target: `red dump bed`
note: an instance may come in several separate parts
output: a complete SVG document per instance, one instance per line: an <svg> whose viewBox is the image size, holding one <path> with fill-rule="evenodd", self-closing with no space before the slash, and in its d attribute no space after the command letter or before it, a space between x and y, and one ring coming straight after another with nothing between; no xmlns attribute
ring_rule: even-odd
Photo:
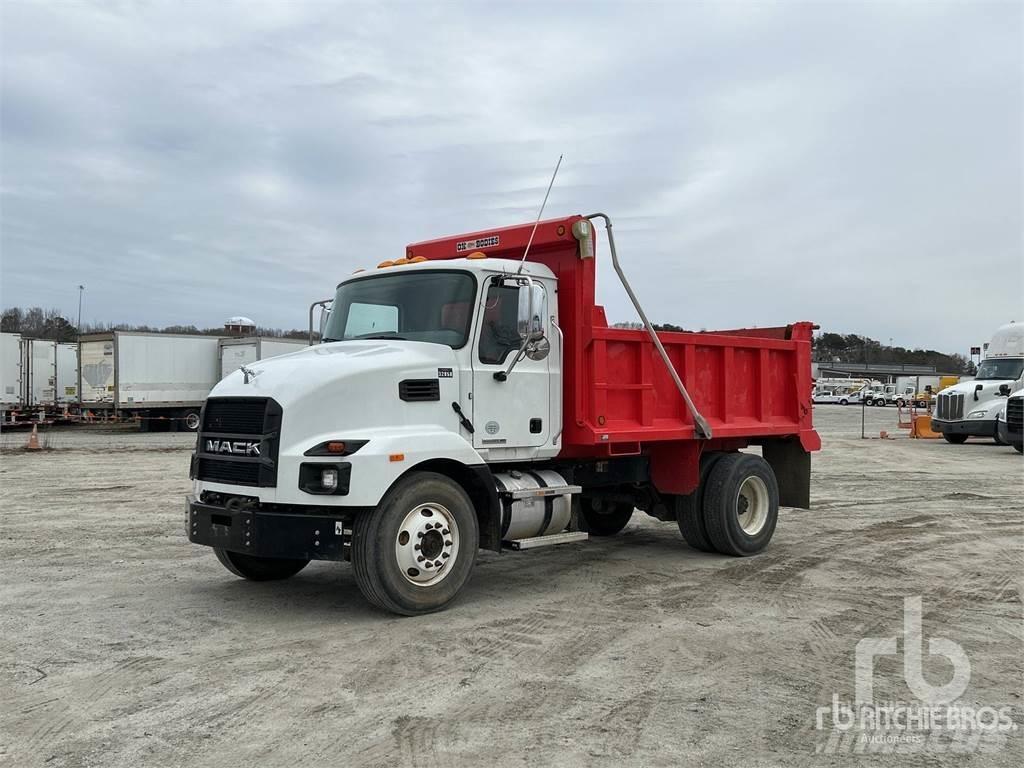
<svg viewBox="0 0 1024 768"><path fill-rule="evenodd" d="M573 226L582 216L540 222L530 250L529 260L547 265L559 279L559 317L565 340L562 457L651 453L653 469L663 474L687 464L685 487L695 486L695 459L704 450L738 448L765 438L792 437L808 452L821 447L812 425L811 323L801 322L785 327L691 333L665 332L658 334L694 403L712 429L711 441L696 439L691 415L646 330L609 328L603 308L595 304L594 286L595 268L594 250L573 237ZM533 224L526 224L410 244L406 256L450 260L478 250L492 257L522 258ZM627 275L644 269L642 261L626 255L620 258Z"/></svg>

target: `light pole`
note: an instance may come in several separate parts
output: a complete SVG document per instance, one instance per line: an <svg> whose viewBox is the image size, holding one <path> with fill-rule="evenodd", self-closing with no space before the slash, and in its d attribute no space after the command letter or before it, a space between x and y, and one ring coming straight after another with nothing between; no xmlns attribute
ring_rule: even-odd
<svg viewBox="0 0 1024 768"><path fill-rule="evenodd" d="M78 317L76 329L79 337L81 336L81 320L82 298L85 286L80 284L78 286L79 292L78 313Z"/></svg>

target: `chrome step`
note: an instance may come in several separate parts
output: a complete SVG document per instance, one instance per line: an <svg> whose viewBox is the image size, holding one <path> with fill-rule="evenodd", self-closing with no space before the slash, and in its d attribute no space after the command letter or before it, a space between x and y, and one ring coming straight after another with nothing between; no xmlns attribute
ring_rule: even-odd
<svg viewBox="0 0 1024 768"><path fill-rule="evenodd" d="M561 533L535 537L511 540L502 543L514 550L523 550L541 547L587 540L589 537L589 533L582 531L566 531Z"/></svg>

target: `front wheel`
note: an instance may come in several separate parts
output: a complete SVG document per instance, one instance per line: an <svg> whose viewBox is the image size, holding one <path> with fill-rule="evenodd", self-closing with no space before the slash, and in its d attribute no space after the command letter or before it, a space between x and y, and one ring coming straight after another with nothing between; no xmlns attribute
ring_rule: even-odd
<svg viewBox="0 0 1024 768"><path fill-rule="evenodd" d="M965 443L968 437L966 434L947 433L943 433L943 437L948 443L957 445Z"/></svg>
<svg viewBox="0 0 1024 768"><path fill-rule="evenodd" d="M268 581L285 579L297 574L311 562L307 559L285 559L260 557L233 552L219 548L214 548L216 557L226 569L237 576L253 581Z"/></svg>
<svg viewBox="0 0 1024 768"><path fill-rule="evenodd" d="M448 477L433 472L416 472L400 480L374 509L357 515L353 528L351 555L355 580L365 598L378 607L402 615L412 616L440 610L453 601L468 580L474 564L479 542L478 522L471 501L463 489Z"/></svg>
<svg viewBox="0 0 1024 768"><path fill-rule="evenodd" d="M602 537L615 535L623 529L632 517L635 508L630 502L614 502L599 498L584 498L580 500L579 529L585 531L594 536Z"/></svg>
<svg viewBox="0 0 1024 768"><path fill-rule="evenodd" d="M709 540L720 553L735 556L749 556L761 552L771 540L777 521L779 499L777 481L770 465L762 458L753 454L731 453L716 462L708 477L703 500L703 511L705 526Z"/></svg>

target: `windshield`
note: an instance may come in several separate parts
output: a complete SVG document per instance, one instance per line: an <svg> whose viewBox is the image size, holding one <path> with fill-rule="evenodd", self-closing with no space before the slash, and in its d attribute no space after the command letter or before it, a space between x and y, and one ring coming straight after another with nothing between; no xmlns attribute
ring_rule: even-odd
<svg viewBox="0 0 1024 768"><path fill-rule="evenodd" d="M395 339L436 343L459 349L467 342L475 295L475 279L467 272L431 270L419 272L395 273L350 281L339 286L324 332L323 342L358 339Z"/></svg>
<svg viewBox="0 0 1024 768"><path fill-rule="evenodd" d="M990 380L994 379L1015 380L1021 377L1024 366L1024 361L1020 358L991 358L983 361L977 371L975 378L979 380L986 379Z"/></svg>

